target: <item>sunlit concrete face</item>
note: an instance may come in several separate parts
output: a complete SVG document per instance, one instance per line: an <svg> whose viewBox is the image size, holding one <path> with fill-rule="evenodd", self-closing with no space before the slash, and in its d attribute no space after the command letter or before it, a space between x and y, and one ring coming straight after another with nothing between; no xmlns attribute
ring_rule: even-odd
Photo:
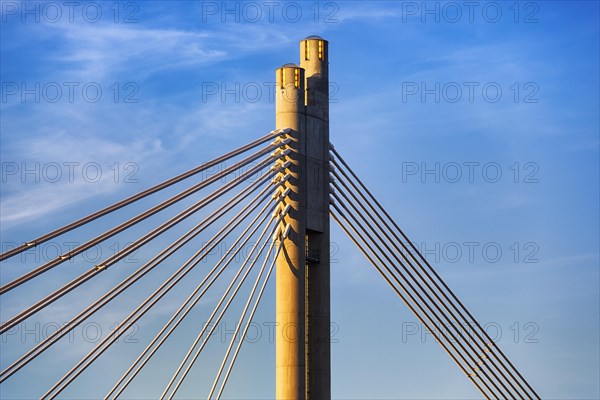
<svg viewBox="0 0 600 400"><path fill-rule="evenodd" d="M292 140L289 146L292 150L288 158L291 162L290 168L281 174L289 172L291 176L286 185L292 190L284 202L292 206L281 227L290 223L291 229L277 258L276 273L276 399L305 399L305 346L304 342L305 296L305 256L304 251L305 213L304 156L305 117L304 108L304 70L293 64L287 64L276 71L276 128L292 128L289 136Z"/></svg>

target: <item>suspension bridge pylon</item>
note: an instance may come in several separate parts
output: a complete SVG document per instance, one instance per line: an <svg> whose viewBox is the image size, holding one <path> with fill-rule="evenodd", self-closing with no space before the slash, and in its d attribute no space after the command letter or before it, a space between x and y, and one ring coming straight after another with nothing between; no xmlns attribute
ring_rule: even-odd
<svg viewBox="0 0 600 400"><path fill-rule="evenodd" d="M291 230L284 242L276 264L276 399L303 399L310 398L327 399L331 398L330 343L330 264L329 260L330 238L329 205L329 115L328 42L317 36L311 36L300 42L300 65L286 64L276 70L276 129L290 129L291 148L288 187L292 190L287 199L291 207L282 224L291 226Z"/></svg>

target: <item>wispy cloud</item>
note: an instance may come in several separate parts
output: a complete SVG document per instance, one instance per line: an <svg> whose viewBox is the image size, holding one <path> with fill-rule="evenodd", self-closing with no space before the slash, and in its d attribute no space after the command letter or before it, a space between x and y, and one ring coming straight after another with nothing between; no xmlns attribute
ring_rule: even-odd
<svg viewBox="0 0 600 400"><path fill-rule="evenodd" d="M3 103L3 159L12 162L96 162L105 169L117 162L152 163L152 157L161 152L162 159L168 159L178 152L188 149L189 142L208 136L223 138L235 135L252 121L256 121L266 104L196 104L191 106L176 99L172 106L147 98L135 107L135 114L125 104L113 104L104 101L92 104L81 101L24 105L18 102ZM187 30L146 27L142 25L65 23L61 24L38 24L29 34L46 34L55 37L57 48L48 59L52 73L45 81L111 82L121 75L141 82L154 74L165 71L188 70L220 62L232 57L241 57L247 52L255 51L292 40L292 35L275 29L265 30L253 24L223 31L209 30ZM1 203L3 229L39 217L99 195L113 193L120 189L109 174L105 174L100 180L91 184L80 178L72 182L44 183L40 185L25 185L17 181L4 184ZM162 141L167 137L176 137L177 141L165 148ZM237 118L230 118L234 107ZM105 93L105 97L110 97L113 93ZM28 109L25 118L24 107Z"/></svg>
<svg viewBox="0 0 600 400"><path fill-rule="evenodd" d="M0 205L3 228L71 206L76 203L99 195L117 191L122 181L109 169L116 163L123 166L127 163L137 163L161 150L160 142L153 140L117 144L119 143L91 137L73 137L66 135L59 134L36 139L34 144L21 142L14 146L15 152L24 160L34 160L17 163L17 167L21 170L25 168L33 169L37 164L40 172L49 163L59 165L62 176L59 182L44 181L43 173L39 172L38 177L42 182L35 185L26 185L26 179L20 170L14 180L9 178L3 186L4 191ZM64 163L76 163L70 167ZM23 167L23 162L28 164ZM36 178L29 175L30 179Z"/></svg>
<svg viewBox="0 0 600 400"><path fill-rule="evenodd" d="M66 45L56 53L55 61L64 62L70 70L86 78L103 79L120 72L137 70L138 76L146 77L158 71L210 64L226 58L229 53L213 42L213 34L206 32L193 32L177 30L157 29L113 24L108 26L85 24L62 24L48 27L45 29L56 29Z"/></svg>

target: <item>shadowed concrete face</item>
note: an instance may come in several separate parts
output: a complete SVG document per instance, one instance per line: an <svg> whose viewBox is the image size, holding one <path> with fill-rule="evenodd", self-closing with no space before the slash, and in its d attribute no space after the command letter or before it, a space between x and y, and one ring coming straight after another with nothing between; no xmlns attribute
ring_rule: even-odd
<svg viewBox="0 0 600 400"><path fill-rule="evenodd" d="M328 42L319 37L311 37L300 42L300 65L305 69L306 83L306 150L307 222L306 243L310 257L306 265L306 332L307 398L327 399L331 397L330 387L331 383L330 360L330 260L329 195L329 84L328 61Z"/></svg>

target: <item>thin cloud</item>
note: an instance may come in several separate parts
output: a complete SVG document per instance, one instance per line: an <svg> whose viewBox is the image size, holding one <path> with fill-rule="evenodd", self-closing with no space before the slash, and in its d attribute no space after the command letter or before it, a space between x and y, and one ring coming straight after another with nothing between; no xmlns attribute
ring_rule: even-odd
<svg viewBox="0 0 600 400"><path fill-rule="evenodd" d="M14 146L14 154L19 155L14 159L33 160L40 165L51 162L58 164L63 175L56 184L48 181L34 186L25 184L18 176L3 183L3 195L0 204L3 229L46 215L90 198L118 191L121 186L109 169L115 163L139 162L160 151L161 143L153 140L118 144L110 141L91 137L75 137L60 134L36 139L34 143L19 143ZM99 167L100 175L97 179L98 168L92 168L93 177L84 176L82 166L92 162ZM73 170L72 176L65 176L68 172L62 162L78 163ZM134 154L136 159L131 159Z"/></svg>

